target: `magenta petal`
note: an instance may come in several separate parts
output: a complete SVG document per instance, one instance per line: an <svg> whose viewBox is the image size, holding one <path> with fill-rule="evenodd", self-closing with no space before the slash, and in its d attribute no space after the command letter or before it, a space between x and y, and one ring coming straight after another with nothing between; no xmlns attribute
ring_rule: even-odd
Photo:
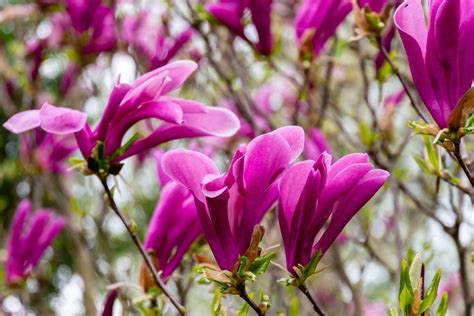
<svg viewBox="0 0 474 316"><path fill-rule="evenodd" d="M324 254L337 237L344 227L350 220L372 197L382 186L389 176L390 175L387 171L376 169L378 170L373 170L366 174L366 175L349 194L346 198L339 203L331 218L329 225L317 244L314 246L313 251L321 250Z"/></svg>
<svg viewBox="0 0 474 316"><path fill-rule="evenodd" d="M160 186L163 187L171 180L170 177L168 177L164 171L161 163L161 159L164 153L165 152L161 149L153 149L151 153L156 163L156 169L159 181Z"/></svg>
<svg viewBox="0 0 474 316"><path fill-rule="evenodd" d="M231 136L237 132L240 126L238 118L231 112L225 109L214 107L207 107L199 102L174 98L161 98L164 100L172 101L180 106L183 112L183 117L182 124L163 123L162 125L148 136L135 142L129 149L129 150L119 157L118 160L122 160L133 155L144 151L171 140L183 138L206 136L210 136L227 137Z"/></svg>
<svg viewBox="0 0 474 316"><path fill-rule="evenodd" d="M119 107L121 102L128 91L130 90L131 86L127 84L119 84L120 78L119 78L110 95L109 100L101 119L95 130L98 140L105 140L110 123L115 114Z"/></svg>
<svg viewBox="0 0 474 316"><path fill-rule="evenodd" d="M20 241L22 237L23 233L23 229L26 219L30 213L32 208L31 201L27 199L23 199L17 208L13 219L8 242L8 253L14 252L14 248L20 247ZM20 250L19 248L15 250Z"/></svg>
<svg viewBox="0 0 474 316"><path fill-rule="evenodd" d="M186 60L181 60L179 61L172 62L164 66L145 74L138 78L132 86L135 89L140 86L146 84L146 82L155 77L165 74L170 80L165 84L165 88L163 88L162 94L165 94L174 90L181 86L192 73L197 69L198 65L194 61Z"/></svg>
<svg viewBox="0 0 474 316"><path fill-rule="evenodd" d="M177 182L171 181L162 187L159 201L156 206L150 224L145 243L145 248L154 250L159 263L160 268L163 272L162 277L166 280L180 264L184 255L192 243L202 231L197 214L197 212L193 197L190 191Z"/></svg>
<svg viewBox="0 0 474 316"><path fill-rule="evenodd" d="M56 107L47 103L44 103L40 111L39 115L41 126L45 131L55 134L68 134L77 132L81 130L84 126L86 124L87 116L85 113L79 111L66 108Z"/></svg>
<svg viewBox="0 0 474 316"><path fill-rule="evenodd" d="M244 36L244 29L241 22L243 11L242 1L238 0L232 0L230 1L223 1L219 3L206 5L206 9L220 22L229 28L234 33L239 36Z"/></svg>
<svg viewBox="0 0 474 316"><path fill-rule="evenodd" d="M289 238L290 230L296 207L305 185L308 176L315 161L307 160L295 164L286 171L280 182L280 194L279 219L282 236L284 241Z"/></svg>
<svg viewBox="0 0 474 316"><path fill-rule="evenodd" d="M291 151L291 161L296 160L302 152L304 147L305 137L303 128L299 126L286 126L277 129L271 133L276 133L283 137L286 141L290 147Z"/></svg>
<svg viewBox="0 0 474 316"><path fill-rule="evenodd" d="M177 149L165 153L162 157L162 166L165 173L172 179L180 183L192 191L198 200L204 202L204 197L202 191L201 183L206 175L211 174L219 174L219 171L212 160L205 155L198 152L182 149Z"/></svg>
<svg viewBox="0 0 474 316"><path fill-rule="evenodd" d="M460 26L459 42L458 43L459 47L458 51L459 57L458 63L458 67L463 67L460 70L460 79L459 90L457 91L457 95L463 95L471 86L473 80L474 74L474 58L471 56L474 56L474 45L472 41L472 33L474 29L474 4L470 1L470 8L466 8L466 10L461 12L465 15Z"/></svg>
<svg viewBox="0 0 474 316"><path fill-rule="evenodd" d="M240 123L236 115L229 110L216 107L207 107L199 102L188 100L175 100L182 108L184 113L183 122L183 126L188 126L201 132L203 136L206 135L221 137L229 137L235 134L240 129ZM195 111L197 110L188 111L191 106L196 107L202 107L200 112Z"/></svg>
<svg viewBox="0 0 474 316"><path fill-rule="evenodd" d="M268 133L260 136L252 140L247 147L247 151L244 162L244 184L246 192L249 192L252 196L261 198L275 179L275 176L284 171L290 161L294 153L289 144L284 138L277 133Z"/></svg>
<svg viewBox="0 0 474 316"><path fill-rule="evenodd" d="M447 118L442 111L434 93L425 65L425 61L427 42L427 35L428 31L425 22L425 16L421 2L417 0L407 0L401 5L397 9L394 16L394 22L400 34L407 56L413 80L422 99L434 119L440 127L447 127Z"/></svg>
<svg viewBox="0 0 474 316"><path fill-rule="evenodd" d="M40 126L40 110L29 110L22 112L20 112L14 115L7 121L3 125L6 129L15 134L22 133Z"/></svg>

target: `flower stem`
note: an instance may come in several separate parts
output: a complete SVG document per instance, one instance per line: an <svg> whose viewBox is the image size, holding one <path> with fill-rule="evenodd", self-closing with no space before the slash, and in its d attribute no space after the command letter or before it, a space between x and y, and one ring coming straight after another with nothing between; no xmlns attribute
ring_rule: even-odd
<svg viewBox="0 0 474 316"><path fill-rule="evenodd" d="M323 311L320 308L314 298L313 298L304 284L303 284L298 287L302 293L306 296L311 303L314 311L320 316L324 316L325 315Z"/></svg>
<svg viewBox="0 0 474 316"><path fill-rule="evenodd" d="M259 316L263 316L265 315L260 308L248 295L246 291L245 284L242 284L242 285L238 287L239 293L239 295Z"/></svg>
<svg viewBox="0 0 474 316"><path fill-rule="evenodd" d="M459 142L455 142L455 149L453 154L459 164L463 170L466 176L470 182L470 183L474 188L474 178L471 173L468 167L462 157L460 153L460 144Z"/></svg>
<svg viewBox="0 0 474 316"><path fill-rule="evenodd" d="M100 179L108 198L110 206L116 214L120 219L126 228L130 236L138 249L146 264L152 276L155 283L178 311L181 315L185 315L186 312L185 307L180 304L171 294L167 289L165 285L159 276L157 271L151 260L147 254L142 244L137 235L134 227L125 216L119 209L115 201L108 185L106 179Z"/></svg>
<svg viewBox="0 0 474 316"><path fill-rule="evenodd" d="M412 106L425 123L429 122L428 121L418 106L408 86L400 72L398 66L396 66L394 62L391 58L389 54L383 45L381 36L376 36L376 39L377 45L379 49L382 53L385 59L389 64L391 66L392 70L399 80L402 85L404 90L408 97L412 105Z"/></svg>

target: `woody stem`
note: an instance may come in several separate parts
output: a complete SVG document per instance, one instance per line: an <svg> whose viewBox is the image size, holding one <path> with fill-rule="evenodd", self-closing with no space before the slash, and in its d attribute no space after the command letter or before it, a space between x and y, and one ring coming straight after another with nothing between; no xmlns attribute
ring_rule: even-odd
<svg viewBox="0 0 474 316"><path fill-rule="evenodd" d="M304 284L303 284L299 286L298 287L302 293L306 296L311 303L314 311L320 316L324 316L325 315L324 313L318 305L314 298L313 298Z"/></svg>
<svg viewBox="0 0 474 316"><path fill-rule="evenodd" d="M454 145L455 145L454 152L453 151L454 156L461 167L463 171L468 179L472 187L473 186L474 188L474 178L471 173L468 167L462 157L460 153L460 141L456 141Z"/></svg>
<svg viewBox="0 0 474 316"><path fill-rule="evenodd" d="M107 183L106 179L100 178L101 182L108 198L110 206L123 223L127 230L134 243L138 249L143 259L151 274L154 281L159 288L181 315L185 315L186 312L185 307L180 304L171 294L166 287L164 283L159 276L157 271L150 258L147 254L141 242L136 233L136 229L134 226L119 209L113 197L113 195Z"/></svg>
<svg viewBox="0 0 474 316"><path fill-rule="evenodd" d="M263 316L265 315L261 310L257 304L248 296L245 286L245 284L242 284L238 286L239 295L259 316Z"/></svg>

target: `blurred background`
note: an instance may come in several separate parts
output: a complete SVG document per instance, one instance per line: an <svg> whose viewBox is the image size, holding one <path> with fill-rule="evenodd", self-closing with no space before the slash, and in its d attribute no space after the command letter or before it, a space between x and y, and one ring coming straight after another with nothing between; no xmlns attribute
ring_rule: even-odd
<svg viewBox="0 0 474 316"><path fill-rule="evenodd" d="M271 17L274 43L272 54L267 56L257 53L249 43L258 38L254 25L244 15L246 40L234 35L205 9L206 1L168 1L96 0L111 11L99 18L94 18L91 10L77 16L69 3L54 0L16 1L0 0L0 119L2 123L19 111L37 108L44 102L86 111L92 127L98 122L116 79L130 84L141 74L177 59L189 59L198 62L199 68L177 93L181 97L197 100L207 105L227 107L241 116L242 130L230 139L203 138L171 142L159 147L163 151L182 146L210 154L224 172L236 147L258 134L284 125L297 124L305 128L308 142L315 142L310 131L315 127L323 134L335 158L354 152L367 152L376 166L392 172L391 180L349 224L321 264L327 269L310 280L309 287L329 315L387 315L387 308L398 305L399 264L403 258L420 252L425 262L427 280L431 280L437 268L442 268L441 289L449 292L449 315L460 315L464 309L463 283L474 291L473 266L470 262L474 245L474 210L471 197L433 173L423 137L413 135L406 122L418 119L388 63L376 67L377 47L367 38L354 40L354 15L349 13L318 57L311 60L302 58L295 39L294 20L299 1L273 0ZM49 207L67 219L67 226L44 255L39 266L21 287L11 288L4 281L4 268L0 264L0 315L99 315L111 285L120 287L120 303L115 306L116 315L139 314L143 296L138 281L141 259L121 222L107 207L102 187L97 179L77 172L68 158L81 156L74 148L74 139L60 137L54 140L69 149L52 163L48 158L54 149L50 143L41 143L40 131L16 135L0 127L0 263L5 262L7 237L13 214L21 199L30 197L35 208ZM127 159L121 175L115 178L117 202L124 212L136 222L139 236L143 240L160 191L155 159L151 153ZM210 252L204 240L200 239L194 245L169 283L172 292L185 301L191 315L212 315L211 305L215 290L212 285L200 284L201 277L193 269L192 252ZM310 315L310 306L296 291L276 282L288 274L272 264L267 273L251 286L255 294L261 289L271 297L271 314ZM267 232L263 242L265 247L277 246L275 262L284 266L284 255L274 208L263 219ZM406 77L410 78L401 42L396 34L390 46L390 54ZM462 186L469 186L459 168L447 155L439 151L440 168L449 169ZM221 300L227 314L232 315L241 307L240 299L229 296ZM155 122L143 122L132 129L146 133ZM472 139L467 139L464 151L472 152ZM460 260L465 260L466 270L460 275ZM393 105L390 97L398 93L402 96ZM413 156L429 166L423 170ZM446 229L455 225L460 233ZM175 313L169 305L166 315Z"/></svg>

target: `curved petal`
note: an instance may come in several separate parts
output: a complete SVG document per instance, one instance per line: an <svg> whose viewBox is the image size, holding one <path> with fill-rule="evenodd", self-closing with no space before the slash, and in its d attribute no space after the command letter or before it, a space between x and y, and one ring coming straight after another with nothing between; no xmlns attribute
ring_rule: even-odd
<svg viewBox="0 0 474 316"><path fill-rule="evenodd" d="M166 123L163 124L146 138L136 141L124 154L117 158L117 160L122 160L133 155L149 149L171 140L191 137L208 136L228 137L234 135L240 127L238 117L230 111L225 109L214 107L208 107L198 102L189 100L184 100L173 98L167 98L167 100L171 100L179 105L183 111L183 120L181 125Z"/></svg>
<svg viewBox="0 0 474 316"><path fill-rule="evenodd" d="M205 155L195 151L180 149L176 149L165 153L162 157L162 166L165 173L172 179L180 183L187 188L192 191L196 198L202 202L204 202L204 197L202 190L201 183L205 176L209 174L219 174L219 171L212 160Z"/></svg>
<svg viewBox="0 0 474 316"><path fill-rule="evenodd" d="M86 123L87 119L87 115L84 113L79 111L66 108L56 107L48 103L44 103L39 113L39 117L41 126L45 131L55 134L67 134L74 133L79 131L83 128Z"/></svg>
<svg viewBox="0 0 474 316"><path fill-rule="evenodd" d="M394 22L399 32L405 49L414 83L424 103L436 122L441 127L446 127L447 123L447 117L445 117L435 96L425 65L425 61L427 42L427 30L425 22L425 18L423 8L421 2L417 0L408 0L399 6L394 15Z"/></svg>
<svg viewBox="0 0 474 316"><path fill-rule="evenodd" d="M373 196L382 186L389 176L390 174L384 170L377 169L371 171L363 178L346 198L339 203L337 208L334 212L329 224L326 230L317 243L313 248L313 251L321 250L323 254L324 254L334 241L345 226L350 220Z"/></svg>
<svg viewBox="0 0 474 316"><path fill-rule="evenodd" d="M170 63L162 67L156 69L141 76L133 83L132 88L135 89L142 85L146 85L148 81L164 73L166 73L170 80L170 81L166 83L162 91L162 94L166 94L176 89L182 85L193 72L197 69L198 65L194 61L188 60L178 60Z"/></svg>
<svg viewBox="0 0 474 316"><path fill-rule="evenodd" d="M106 155L110 155L121 146L123 138L128 130L139 121L147 119L159 119L171 123L181 125L183 121L183 112L178 104L168 100L159 100L155 101L151 101L141 104L140 107L124 116L113 120L113 128L110 129L107 134L106 151Z"/></svg>
<svg viewBox="0 0 474 316"><path fill-rule="evenodd" d="M241 2L240 0L235 0L233 1L229 1L217 3L213 3L206 5L206 9L221 23L228 27L232 32L239 36L244 36L244 29L242 25L241 20L243 12Z"/></svg>
<svg viewBox="0 0 474 316"><path fill-rule="evenodd" d="M291 161L296 160L302 152L304 147L305 137L303 128L299 126L286 126L277 129L271 133L277 133L284 138L288 144L291 150Z"/></svg>
<svg viewBox="0 0 474 316"><path fill-rule="evenodd" d="M286 139L281 136L277 133L269 133L260 136L254 139L248 144L244 162L244 172L243 177L245 189L248 194L254 197L262 197L266 191L276 179L277 175L281 174L290 162L294 153Z"/></svg>
<svg viewBox="0 0 474 316"><path fill-rule="evenodd" d="M106 134L111 121L114 116L127 92L131 89L130 85L122 83L123 84L119 83L120 79L119 78L111 93L107 104L104 112L97 126L94 131L97 136L97 140L105 140Z"/></svg>
<svg viewBox="0 0 474 316"><path fill-rule="evenodd" d="M22 133L40 126L40 119L39 114L40 110L29 110L21 112L14 115L8 120L2 126L14 134Z"/></svg>

